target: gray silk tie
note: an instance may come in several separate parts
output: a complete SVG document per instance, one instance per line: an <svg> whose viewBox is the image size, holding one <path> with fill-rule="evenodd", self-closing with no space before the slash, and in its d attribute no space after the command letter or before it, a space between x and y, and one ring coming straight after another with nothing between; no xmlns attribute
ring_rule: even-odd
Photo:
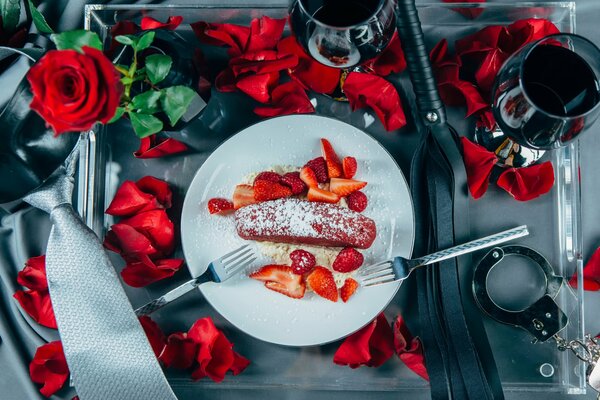
<svg viewBox="0 0 600 400"><path fill-rule="evenodd" d="M68 160L38 189L26 196L24 200L33 206L49 213L53 224L48 243L46 258L46 271L51 299L72 381L80 398L84 400L163 400L176 399L148 342L143 330L121 285L113 266L97 236L82 222L71 205L75 161L78 154L77 145Z"/></svg>

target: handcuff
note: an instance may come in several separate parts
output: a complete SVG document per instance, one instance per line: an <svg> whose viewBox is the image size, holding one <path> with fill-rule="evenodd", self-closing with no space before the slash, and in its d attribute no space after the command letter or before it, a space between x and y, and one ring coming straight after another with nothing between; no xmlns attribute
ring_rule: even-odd
<svg viewBox="0 0 600 400"><path fill-rule="evenodd" d="M532 342L545 342L553 338L559 351L570 351L578 358L587 364L586 374L587 382L595 391L599 392L598 399L600 399L600 341L588 334L582 339L566 340L558 334L568 325L568 317L560 308L555 300L564 282L564 277L555 274L551 265L542 254L528 247L520 245L508 245L493 248L483 257L475 268L472 287L474 297L479 308L496 321L523 329L535 338ZM496 303L491 297L487 288L487 278L491 270L507 256L514 255L527 258L540 268L545 278L545 290L543 295L536 301L523 310L517 311L507 310Z"/></svg>

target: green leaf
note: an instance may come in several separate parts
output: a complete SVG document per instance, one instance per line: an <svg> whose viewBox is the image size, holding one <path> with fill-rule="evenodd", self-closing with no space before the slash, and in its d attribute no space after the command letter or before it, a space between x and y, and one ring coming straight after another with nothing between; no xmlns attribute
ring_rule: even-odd
<svg viewBox="0 0 600 400"><path fill-rule="evenodd" d="M102 43L98 35L93 32L85 30L74 30L72 31L68 31L58 34L52 34L51 39L56 45L58 50L72 49L80 52L84 46L86 46L102 50Z"/></svg>
<svg viewBox="0 0 600 400"><path fill-rule="evenodd" d="M21 6L21 1L9 0L0 0L0 8L2 20L2 24L4 31L9 33L13 33L20 20Z"/></svg>
<svg viewBox="0 0 600 400"><path fill-rule="evenodd" d="M134 46L136 45L138 40L136 36L130 35L119 35L115 37L115 40L120 43L125 45Z"/></svg>
<svg viewBox="0 0 600 400"><path fill-rule="evenodd" d="M133 107L140 110L145 113L152 114L159 110L159 101L161 97L162 93L161 91L149 90L138 95L133 98L131 103Z"/></svg>
<svg viewBox="0 0 600 400"><path fill-rule="evenodd" d="M152 115L148 114L140 113L130 112L128 114L132 124L132 126L136 134L139 138L143 138L149 136L158 132L163 129L163 123L159 119Z"/></svg>
<svg viewBox="0 0 600 400"><path fill-rule="evenodd" d="M164 94L161 99L162 106L169 119L171 125L174 126L185 113L191 103L197 95L195 91L185 86L174 86L163 89Z"/></svg>
<svg viewBox="0 0 600 400"><path fill-rule="evenodd" d="M108 122L108 124L113 123L119 120L123 115L125 111L125 108L123 107L117 107L115 114Z"/></svg>
<svg viewBox="0 0 600 400"><path fill-rule="evenodd" d="M151 31L146 33L142 36L139 39L136 47L138 51L141 51L148 48L152 43L155 37L155 31Z"/></svg>
<svg viewBox="0 0 600 400"><path fill-rule="evenodd" d="M170 71L172 65L172 61L171 57L165 55L157 54L146 57L145 62L145 66L147 74L149 79L152 84L156 84L164 80Z"/></svg>
<svg viewBox="0 0 600 400"><path fill-rule="evenodd" d="M47 22L45 18L41 12L37 9L31 0L28 0L29 7L32 16L33 22L38 30L42 33L52 33L54 32Z"/></svg>

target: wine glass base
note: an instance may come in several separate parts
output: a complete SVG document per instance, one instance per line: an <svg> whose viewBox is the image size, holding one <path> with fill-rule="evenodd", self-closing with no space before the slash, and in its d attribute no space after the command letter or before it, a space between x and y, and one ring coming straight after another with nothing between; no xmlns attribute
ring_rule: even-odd
<svg viewBox="0 0 600 400"><path fill-rule="evenodd" d="M475 128L475 142L481 145L490 151L495 153L498 159L497 165L501 167L510 168L526 167L535 163L544 155L545 151L531 148L523 146L515 142L512 138L507 135L496 125L494 129L490 130L483 126Z"/></svg>

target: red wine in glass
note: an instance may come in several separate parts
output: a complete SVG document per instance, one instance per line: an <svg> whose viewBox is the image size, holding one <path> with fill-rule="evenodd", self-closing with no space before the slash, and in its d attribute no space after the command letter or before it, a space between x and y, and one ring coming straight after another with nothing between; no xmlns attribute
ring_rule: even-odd
<svg viewBox="0 0 600 400"><path fill-rule="evenodd" d="M314 59L325 65L338 68L347 68L352 67L374 58L387 46L395 31L395 17L393 0L297 0L290 9L290 19L293 32L297 40Z"/></svg>

